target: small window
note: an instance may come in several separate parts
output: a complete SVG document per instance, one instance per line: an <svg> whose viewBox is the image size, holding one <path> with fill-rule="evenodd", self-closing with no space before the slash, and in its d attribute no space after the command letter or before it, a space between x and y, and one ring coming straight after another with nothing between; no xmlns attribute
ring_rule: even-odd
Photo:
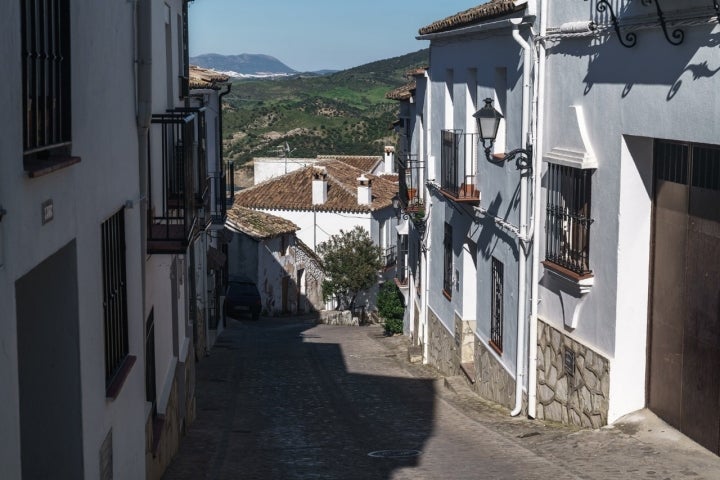
<svg viewBox="0 0 720 480"><path fill-rule="evenodd" d="M103 281L104 338L105 346L105 369L106 389L111 384L120 370L128 354L128 327L126 281L126 257L124 222L124 207L101 225L102 267Z"/></svg>
<svg viewBox="0 0 720 480"><path fill-rule="evenodd" d="M69 0L38 1L21 1L22 22L23 128L23 136L25 160L29 161L35 158L46 158L52 156L67 156L70 152L71 130L70 39Z"/></svg>
<svg viewBox="0 0 720 480"><path fill-rule="evenodd" d="M593 222L590 216L591 196L591 176L592 170L580 169L554 164L549 164L547 179L546 242L546 261L559 266L581 276L592 274L589 265L590 227Z"/></svg>
<svg viewBox="0 0 720 480"><path fill-rule="evenodd" d="M500 261L493 257L491 268L491 314L490 337L491 344L498 353L502 353L503 337L503 318L504 310L503 306L504 288L504 266Z"/></svg>
<svg viewBox="0 0 720 480"><path fill-rule="evenodd" d="M453 257L452 246L452 229L451 224L445 223L444 239L443 244L444 249L443 288L443 292L447 298L451 298L452 296Z"/></svg>

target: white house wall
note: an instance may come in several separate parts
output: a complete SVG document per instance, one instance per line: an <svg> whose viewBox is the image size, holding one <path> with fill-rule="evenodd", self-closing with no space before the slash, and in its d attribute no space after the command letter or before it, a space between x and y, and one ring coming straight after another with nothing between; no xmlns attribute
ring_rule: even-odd
<svg viewBox="0 0 720 480"><path fill-rule="evenodd" d="M314 212L308 211L272 210L268 208L265 212L291 221L301 228L295 234L307 245L315 251L317 245L328 240L330 236L339 234L341 229L346 232L351 230L356 226L360 226L370 233L373 229L371 215L367 213Z"/></svg>
<svg viewBox="0 0 720 480"><path fill-rule="evenodd" d="M142 364L136 364L128 376L118 397L113 402L105 399L101 243L101 223L117 211L129 200L137 205L139 188L135 118L132 75L133 41L132 33L133 3L122 2L105 5L78 0L70 2L71 44L78 47L72 49L72 154L82 158L80 163L32 180L23 172L21 44L20 2L8 2L0 21L4 39L0 48L10 67L5 73L6 84L0 93L0 101L12 121L5 122L0 150L0 206L8 211L0 223L4 256L0 272L0 349L3 359L0 365L0 404L0 462L4 479L21 479L20 431L15 282L69 242L76 240L80 371L81 383L82 451L85 478L97 478L100 447L107 433L112 430L116 478L142 478L144 474L144 416L145 395ZM128 278L139 278L141 257L139 208L125 210L127 270ZM142 318L140 281L127 285L129 319ZM130 321L129 326L129 353L143 358L142 323ZM47 200L53 201L54 219L43 226L41 220L41 203Z"/></svg>
<svg viewBox="0 0 720 480"><path fill-rule="evenodd" d="M473 115L467 108L481 108L467 97L472 95L472 83L476 82L476 103L487 97L493 98L496 86L496 68L505 68L507 72L507 86L506 125L508 149L521 147L522 77L523 52L511 36L509 28L493 35L456 37L433 41L431 48L432 63L430 69L430 99L425 100L426 110L424 118L429 125L428 177L440 184L441 160L441 130L445 128L459 129L465 132L475 132L476 126L466 124ZM432 237L431 264L429 268L438 275L430 275L428 304L442 322L450 334L454 334L456 312L461 317L464 310L462 288L453 287L452 299L448 300L443 294L443 250L444 222L450 223L453 231L453 272L458 271L460 280L464 277L463 246L467 237L477 244L477 289L476 302L477 335L487 346L490 336L491 297L489 291L492 256L504 264L504 318L502 354L495 357L514 377L517 350L518 242L515 236L497 226L492 218L479 214L470 206L453 206L437 190L433 195L434 206L428 227ZM481 195L480 208L516 226L519 222L519 189L520 175L513 162L499 165L490 164L481 153L478 157L478 182ZM452 70L453 88L453 110L451 124L445 114L447 70Z"/></svg>
<svg viewBox="0 0 720 480"><path fill-rule="evenodd" d="M287 158L259 157L253 159L254 185L269 179L274 178L298 170L307 166L315 164L318 160L314 158L295 158L291 157Z"/></svg>
<svg viewBox="0 0 720 480"><path fill-rule="evenodd" d="M624 48L615 35L602 39L566 38L548 43L545 148L582 146L579 137L566 135L568 129L577 129L574 116L568 114L570 106L583 106L589 139L598 161L598 167L592 178L590 266L594 274L594 285L585 302L577 328L568 335L610 357L611 363L610 407L609 422L645 404L646 346L650 245L650 211L652 195L652 138L718 144L718 128L714 120L720 111L720 77L714 73L720 66L716 46L707 40L718 33L717 23L710 23L702 26L685 27L685 41L679 46L669 45L659 27L637 31L637 46ZM549 27L558 27L565 22L594 20L606 24L589 2L561 0L549 3ZM539 316L562 331L564 318L577 302L573 299L561 299L561 293L541 286ZM642 13L640 2L633 2L630 12ZM683 8L694 5L706 7L705 2L683 2Z"/></svg>

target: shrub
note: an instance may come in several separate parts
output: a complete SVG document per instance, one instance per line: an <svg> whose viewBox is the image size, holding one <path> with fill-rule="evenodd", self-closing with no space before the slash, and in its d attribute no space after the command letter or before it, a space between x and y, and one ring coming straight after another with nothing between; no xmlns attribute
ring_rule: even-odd
<svg viewBox="0 0 720 480"><path fill-rule="evenodd" d="M405 308L402 294L397 286L394 282L390 281L382 284L379 291L377 300L378 312L381 317L385 320L385 330L386 334L402 333L403 329L403 317Z"/></svg>

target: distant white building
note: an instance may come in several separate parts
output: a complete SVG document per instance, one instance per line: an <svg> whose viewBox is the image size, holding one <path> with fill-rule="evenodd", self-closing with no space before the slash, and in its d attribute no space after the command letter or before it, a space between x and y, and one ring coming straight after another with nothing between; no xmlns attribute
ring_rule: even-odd
<svg viewBox="0 0 720 480"><path fill-rule="evenodd" d="M225 228L233 235L228 248L230 261L228 265L230 275L243 277L257 284L262 300L262 311L264 315L299 314L322 310L324 306L321 284L325 277L320 260L315 253L296 236L298 228L293 222L277 216L235 205L228 213Z"/></svg>

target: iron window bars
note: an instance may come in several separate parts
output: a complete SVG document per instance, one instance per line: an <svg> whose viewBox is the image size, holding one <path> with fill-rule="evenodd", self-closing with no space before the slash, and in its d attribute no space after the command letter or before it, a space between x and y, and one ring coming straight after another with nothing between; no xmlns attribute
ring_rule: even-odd
<svg viewBox="0 0 720 480"><path fill-rule="evenodd" d="M22 24L23 109L24 115L23 133L24 151L25 157L42 152L46 154L55 153L69 147L71 140L71 96L70 73L70 25L68 0L21 0Z"/></svg>
<svg viewBox="0 0 720 480"><path fill-rule="evenodd" d="M501 353L502 352L503 338L504 288L503 284L504 278L504 265L496 258L492 256L491 267L491 312L490 339L493 346Z"/></svg>
<svg viewBox="0 0 720 480"><path fill-rule="evenodd" d="M399 196L401 204L408 212L417 211L421 208L424 202L423 170L424 168L423 162L419 160L416 154L401 153L398 157L399 189Z"/></svg>
<svg viewBox="0 0 720 480"><path fill-rule="evenodd" d="M445 223L444 228L444 235L443 246L444 250L443 265L443 291L448 297L452 297L453 271L452 231L451 224Z"/></svg>
<svg viewBox="0 0 720 480"><path fill-rule="evenodd" d="M479 192L476 187L477 161L477 150L478 134L472 133L465 133L461 130L441 130L441 189L458 200L464 199L477 201L479 197Z"/></svg>
<svg viewBox="0 0 720 480"><path fill-rule="evenodd" d="M565 268L579 275L587 275L592 273L589 267L590 227L593 222L590 216L591 198L591 170L574 168L555 164L549 164L547 178L546 237L546 260Z"/></svg>
<svg viewBox="0 0 720 480"><path fill-rule="evenodd" d="M105 350L105 372L106 388L110 386L120 370L129 352L128 339L127 293L126 284L126 248L125 241L124 208L122 208L101 225L101 249L103 284L104 338Z"/></svg>

